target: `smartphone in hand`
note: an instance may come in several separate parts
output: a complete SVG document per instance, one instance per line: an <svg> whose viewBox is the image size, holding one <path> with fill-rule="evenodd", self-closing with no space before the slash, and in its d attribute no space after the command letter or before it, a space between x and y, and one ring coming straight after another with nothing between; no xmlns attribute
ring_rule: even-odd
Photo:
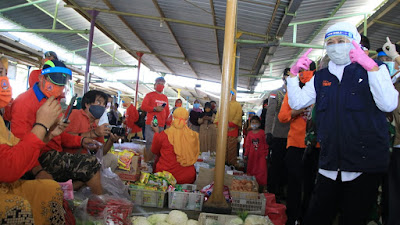
<svg viewBox="0 0 400 225"><path fill-rule="evenodd" d="M66 111L65 111L63 123L68 123L68 120L73 108L73 106L76 100L77 96L77 94L75 94L72 98L68 107Z"/></svg>

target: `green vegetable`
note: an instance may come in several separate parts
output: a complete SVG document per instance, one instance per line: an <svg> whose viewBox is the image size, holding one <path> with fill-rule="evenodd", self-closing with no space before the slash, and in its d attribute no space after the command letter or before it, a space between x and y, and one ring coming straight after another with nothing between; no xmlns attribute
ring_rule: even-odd
<svg viewBox="0 0 400 225"><path fill-rule="evenodd" d="M237 213L238 217L242 219L242 221L245 221L248 215L248 212L246 211L242 211Z"/></svg>
<svg viewBox="0 0 400 225"><path fill-rule="evenodd" d="M133 225L152 225L151 223L147 221L146 217L135 217L133 218L132 218L131 222L133 222Z"/></svg>
<svg viewBox="0 0 400 225"><path fill-rule="evenodd" d="M168 215L166 222L167 222L171 225L182 225L187 223L188 219L187 214L183 212L178 210L172 210Z"/></svg>
<svg viewBox="0 0 400 225"><path fill-rule="evenodd" d="M241 218L237 217L235 218L234 218L225 223L225 225L243 225L243 220Z"/></svg>
<svg viewBox="0 0 400 225"><path fill-rule="evenodd" d="M154 214L152 215L147 218L148 222L149 222L154 225L155 224L159 222L165 222L168 216L168 214Z"/></svg>

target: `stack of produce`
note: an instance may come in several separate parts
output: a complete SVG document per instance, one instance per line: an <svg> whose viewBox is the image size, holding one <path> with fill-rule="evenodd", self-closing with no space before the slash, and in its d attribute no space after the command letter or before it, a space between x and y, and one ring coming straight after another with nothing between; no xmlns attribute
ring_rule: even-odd
<svg viewBox="0 0 400 225"><path fill-rule="evenodd" d="M199 221L188 219L187 215L183 212L178 210L174 210L167 214L154 214L148 217L132 217L131 221L133 225L273 225L273 224L268 217L249 215L242 219L240 216L220 215L218 216L225 216L230 218L225 220L222 224L218 221L211 218L207 218L203 220L199 220ZM217 215L216 213L211 215Z"/></svg>

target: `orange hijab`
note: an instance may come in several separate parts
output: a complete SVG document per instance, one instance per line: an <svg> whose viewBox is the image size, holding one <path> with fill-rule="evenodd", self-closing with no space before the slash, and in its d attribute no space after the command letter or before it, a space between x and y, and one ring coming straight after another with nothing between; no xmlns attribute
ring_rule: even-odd
<svg viewBox="0 0 400 225"><path fill-rule="evenodd" d="M189 116L188 112L184 107L176 108L173 114L173 120L170 128L166 129L165 132L167 134L169 142L173 145L175 154L177 155L177 160L180 164L180 165L185 167L193 165L197 160L200 150L199 135L197 132L193 131L188 127L186 122Z"/></svg>

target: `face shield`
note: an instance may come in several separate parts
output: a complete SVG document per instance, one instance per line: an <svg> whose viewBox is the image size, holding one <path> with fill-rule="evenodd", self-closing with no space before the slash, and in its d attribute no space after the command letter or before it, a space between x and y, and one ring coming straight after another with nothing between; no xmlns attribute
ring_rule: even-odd
<svg viewBox="0 0 400 225"><path fill-rule="evenodd" d="M60 99L65 98L72 95L71 92L70 80L72 79L72 72L70 69L63 67L50 67L42 70L43 79L43 90L42 90L47 97L53 96ZM64 102L68 103L68 101ZM66 98L69 99L71 98Z"/></svg>

